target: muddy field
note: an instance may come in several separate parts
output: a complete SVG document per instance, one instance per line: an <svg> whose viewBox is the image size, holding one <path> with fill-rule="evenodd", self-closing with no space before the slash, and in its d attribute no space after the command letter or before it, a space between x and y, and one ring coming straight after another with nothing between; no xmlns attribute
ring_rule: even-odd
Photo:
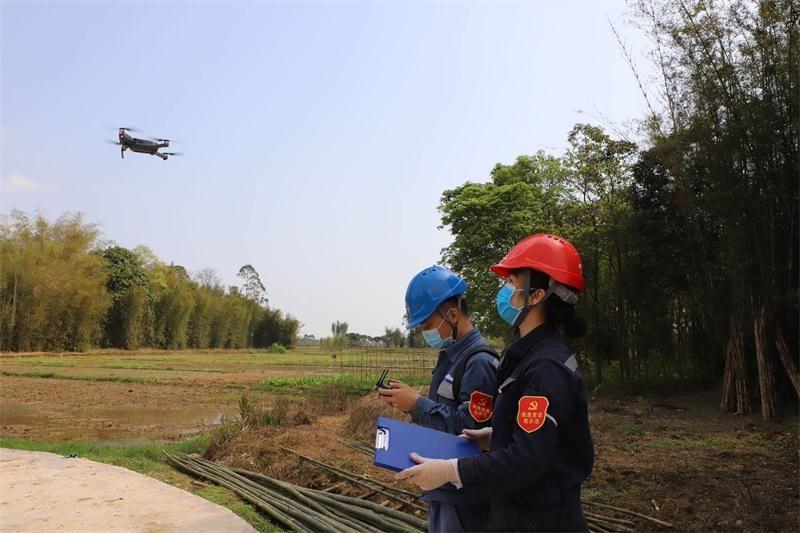
<svg viewBox="0 0 800 533"><path fill-rule="evenodd" d="M114 354L58 357L0 358L1 435L44 440L177 440L197 432L212 431L215 435L206 457L300 483L319 487L333 485L336 479L280 449L286 447L356 472L390 480L391 474L372 468L370 456L345 446L345 442L369 443L373 417L381 411L352 375L339 381L337 364L326 354L305 353L296 358L247 354L127 354L123 362ZM606 395L592 399L590 413L597 454L593 475L585 488L585 499L624 507L673 523L677 530L796 531L799 526L798 420L796 412L777 422L764 423L758 416L740 417L720 413L716 390L668 396ZM282 417L256 417L260 422L242 426L233 415L243 408L239 402L243 393L260 412L282 412ZM638 529L650 529L654 526L641 523Z"/></svg>
<svg viewBox="0 0 800 533"><path fill-rule="evenodd" d="M430 372L423 369L433 366L436 354L413 352L409 355L390 351L368 359L363 352L338 354L334 356L314 349L283 354L244 351L232 352L96 352L85 354L0 354L0 436L48 440L155 441L175 441L208 429L220 423L224 416L232 414L237 399L245 393L260 402L272 402L277 393L298 394L331 381L343 381L353 390L367 390L384 365L396 369L393 374L414 378Z"/></svg>

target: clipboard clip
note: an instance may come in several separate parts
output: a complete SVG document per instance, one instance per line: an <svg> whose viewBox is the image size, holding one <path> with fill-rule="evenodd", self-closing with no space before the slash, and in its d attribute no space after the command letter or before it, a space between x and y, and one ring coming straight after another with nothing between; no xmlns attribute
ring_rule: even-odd
<svg viewBox="0 0 800 533"><path fill-rule="evenodd" d="M389 447L389 430L385 428L378 428L376 433L375 446L375 450L381 450L388 451Z"/></svg>

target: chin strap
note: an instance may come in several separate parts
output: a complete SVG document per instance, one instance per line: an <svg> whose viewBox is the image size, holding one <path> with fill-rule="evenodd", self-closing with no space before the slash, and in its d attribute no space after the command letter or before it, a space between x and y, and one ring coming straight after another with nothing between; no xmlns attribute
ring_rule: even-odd
<svg viewBox="0 0 800 533"><path fill-rule="evenodd" d="M551 278L550 277L549 285L542 300L534 305L527 303L531 290L531 269L525 269L525 281L523 294L526 294L526 304L515 320L513 326L513 335L514 339L519 338L519 326L524 320L528 313L535 307L543 303L554 293L562 300L567 303L574 306L578 300L578 295L567 287Z"/></svg>
<svg viewBox="0 0 800 533"><path fill-rule="evenodd" d="M524 274L525 278L523 294L525 299L525 306L518 315L513 324L513 334L514 338L519 338L520 336L519 326L524 320L527 315L534 306L528 303L530 294L531 284L531 273L530 269L525 269Z"/></svg>
<svg viewBox="0 0 800 533"><path fill-rule="evenodd" d="M440 312L440 313L445 321L450 325L452 330L451 334L453 341L457 340L458 324L450 322L445 314ZM462 302L464 298L464 295L459 295L457 301L457 309L460 315L462 311Z"/></svg>

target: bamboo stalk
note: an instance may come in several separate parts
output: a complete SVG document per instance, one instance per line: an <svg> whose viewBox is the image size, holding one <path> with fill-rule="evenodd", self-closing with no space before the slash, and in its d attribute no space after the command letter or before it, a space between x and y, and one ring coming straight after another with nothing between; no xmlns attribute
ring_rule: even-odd
<svg viewBox="0 0 800 533"><path fill-rule="evenodd" d="M363 480L380 486L414 498L419 499L420 495L411 492L390 484L385 483L362 474L353 473L325 463L313 458L306 456L288 448L281 447L281 449L311 462L329 470L355 478L358 478Z"/></svg>
<svg viewBox="0 0 800 533"><path fill-rule="evenodd" d="M324 492L329 492L337 489L347 484L347 482L346 481L342 481L337 483L336 483L327 487L321 490Z"/></svg>
<svg viewBox="0 0 800 533"><path fill-rule="evenodd" d="M329 501L329 504L335 507L338 507L344 511L359 517L364 520L375 524L386 529L390 529L385 526L392 525L392 531L398 531L411 532L420 531L416 527L411 525L406 519L400 520L396 520L388 517L378 518L372 513L360 509L356 509L357 505L347 505L332 498L331 499L335 501ZM321 493L323 498L330 498L333 494Z"/></svg>
<svg viewBox="0 0 800 533"><path fill-rule="evenodd" d="M375 509L365 510L362 501L339 495L334 495L344 501L337 501L330 494L301 487L241 469L217 465L199 458L189 457L184 454L180 457L171 454L167 454L172 461L197 476L212 480L241 495L246 494L249 502L256 504L264 504L262 500L269 499L272 507L289 516L294 515L297 521L310 524L313 530L362 531L378 532L383 531L415 532L425 529L426 523L414 516L397 511L376 513ZM305 505L301 505L281 494L278 490L284 491ZM273 511L258 506L273 516ZM299 529L296 523L291 525L292 529ZM258 484L248 477L258 479ZM266 481L272 489L263 485ZM385 515L380 518L377 514Z"/></svg>
<svg viewBox="0 0 800 533"><path fill-rule="evenodd" d="M212 471L223 472L227 471L237 484L256 493L262 493L273 500L273 504L280 504L286 507L283 511L302 520L309 522L316 529L329 529L333 531L346 531L356 533L361 529L359 525L341 524L336 517L328 516L329 511L308 500L304 501L305 507L299 506L297 502L263 486L255 483L233 472L228 468L195 458L190 457L189 460L200 466ZM291 494L296 497L302 501L301 494Z"/></svg>
<svg viewBox="0 0 800 533"><path fill-rule="evenodd" d="M607 529L613 532L618 533L632 532L633 529L623 526L615 524L599 518L594 518L586 517L587 524L588 524Z"/></svg>
<svg viewBox="0 0 800 533"><path fill-rule="evenodd" d="M400 519L405 521L415 526L427 530L427 522L417 517L392 508L386 507L367 500L349 499L351 498L337 494L321 493L325 496L335 500L347 501L351 500L350 503L355 506L362 507L371 511ZM303 489L309 491L322 492L312 489Z"/></svg>
<svg viewBox="0 0 800 533"><path fill-rule="evenodd" d="M369 483L405 494L413 494L408 492L365 476L340 469L294 451L286 448L280 448L298 456L299 457L333 473L353 483L375 491L386 497L399 502L406 506L424 512L428 512L425 508L417 504L405 500L401 497L369 485ZM414 494L413 498L418 498Z"/></svg>
<svg viewBox="0 0 800 533"><path fill-rule="evenodd" d="M312 494L331 500L335 500L355 506L364 508L408 523L416 527L423 529L427 529L426 522L413 515L393 509L381 506L373 502L333 493L329 493L321 490L307 488L298 486L297 489L307 495ZM259 481L267 479L272 479L261 474L233 467L230 468L236 472Z"/></svg>
<svg viewBox="0 0 800 533"><path fill-rule="evenodd" d="M664 527L672 528L673 524L649 516L633 511L601 503L583 500L582 502L584 505L588 505L603 508L638 517L649 521Z"/></svg>
<svg viewBox="0 0 800 533"><path fill-rule="evenodd" d="M374 529L361 522L357 523L353 522L349 517L341 517L315 500L301 493L300 487L264 476L260 484L268 483L272 486L276 487L287 492L294 498L304 503L309 507L315 509L321 513L327 515L332 519L344 522L347 527L351 528L357 532L364 529ZM251 480L248 480L252 483L259 485Z"/></svg>
<svg viewBox="0 0 800 533"><path fill-rule="evenodd" d="M592 523L592 531L595 531L599 533L614 533L613 531L605 528L595 523ZM587 522L588 526L589 522Z"/></svg>
<svg viewBox="0 0 800 533"><path fill-rule="evenodd" d="M227 479L218 472L210 472L207 467L204 473L203 469L197 470L210 479L238 493L244 493L254 497L256 501L266 501L272 506L278 509L283 513L310 527L310 531L328 531L335 529L324 520L321 521L308 510L298 508L292 503L288 503L262 490L255 490L241 483L234 479ZM191 466L199 466L195 464Z"/></svg>
<svg viewBox="0 0 800 533"><path fill-rule="evenodd" d="M234 475L226 467L219 467L213 463L192 458L186 458L193 461L195 467L205 467L206 474L210 473L221 475L227 475L234 479L230 481L242 489L268 499L276 507L282 511L311 526L312 530L337 531L363 531L365 524L344 524L336 517L330 517L299 505L290 499L274 493L257 484L253 484L250 480Z"/></svg>
<svg viewBox="0 0 800 533"><path fill-rule="evenodd" d="M228 483L222 481L214 480L216 483L229 489L270 516L277 520L281 524L293 531L304 532L309 531L291 517L283 513L268 503L247 493L244 493ZM164 452L172 464L196 476L211 479L211 477L194 469L171 455L167 452Z"/></svg>
<svg viewBox="0 0 800 533"><path fill-rule="evenodd" d="M583 511L586 518L594 518L626 526L635 527L634 523L628 520L609 517L590 512Z"/></svg>

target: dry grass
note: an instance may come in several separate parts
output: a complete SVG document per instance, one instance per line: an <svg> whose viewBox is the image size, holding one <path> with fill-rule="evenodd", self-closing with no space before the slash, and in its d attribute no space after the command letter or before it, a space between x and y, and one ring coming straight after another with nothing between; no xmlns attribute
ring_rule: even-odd
<svg viewBox="0 0 800 533"><path fill-rule="evenodd" d="M370 441L374 439L375 433L375 422L377 417L387 417L403 421L410 422L410 416L399 411L385 404L377 398L376 394L372 393L361 398L353 404L345 421L345 428L350 435L357 439Z"/></svg>

